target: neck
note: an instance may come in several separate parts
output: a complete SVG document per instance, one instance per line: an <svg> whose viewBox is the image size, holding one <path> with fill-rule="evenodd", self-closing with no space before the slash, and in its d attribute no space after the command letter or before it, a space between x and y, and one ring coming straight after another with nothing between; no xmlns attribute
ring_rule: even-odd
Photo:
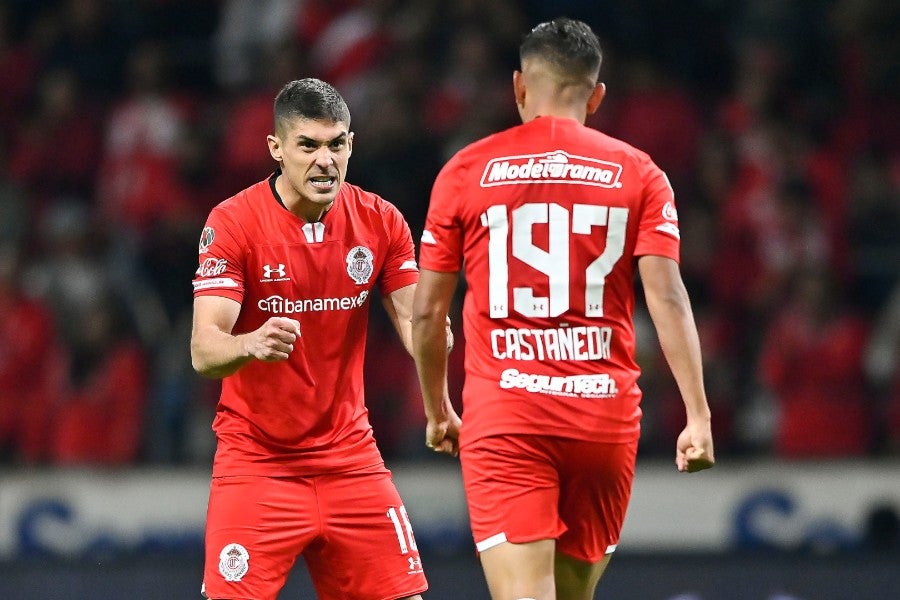
<svg viewBox="0 0 900 600"><path fill-rule="evenodd" d="M580 110L574 107L565 107L551 104L523 107L520 111L523 122L527 122L539 117L553 117L567 119L572 119L582 124L586 121L587 114L583 107Z"/></svg>
<svg viewBox="0 0 900 600"><path fill-rule="evenodd" d="M526 93L524 101L519 107L520 114L524 123L540 116L556 117L575 120L582 124L586 122L588 111L584 90L573 86L551 86L547 81L541 81L531 86L531 93Z"/></svg>
<svg viewBox="0 0 900 600"><path fill-rule="evenodd" d="M326 205L318 205L318 204L302 209L298 206L297 209L289 209L293 213L303 219L307 222L312 223L321 221L333 204L333 200Z"/></svg>
<svg viewBox="0 0 900 600"><path fill-rule="evenodd" d="M291 188L283 174L279 174L275 181L275 188L282 203L286 209L300 218L310 223L320 221L333 204L333 200L326 203L319 203L308 200Z"/></svg>

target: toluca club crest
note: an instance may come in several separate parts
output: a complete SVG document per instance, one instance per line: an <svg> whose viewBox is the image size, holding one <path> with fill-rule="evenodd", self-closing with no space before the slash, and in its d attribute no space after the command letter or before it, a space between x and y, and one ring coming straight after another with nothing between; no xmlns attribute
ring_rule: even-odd
<svg viewBox="0 0 900 600"><path fill-rule="evenodd" d="M364 284L368 282L374 270L373 261L373 253L367 248L363 246L356 246L350 250L346 258L348 275L358 284Z"/></svg>
<svg viewBox="0 0 900 600"><path fill-rule="evenodd" d="M231 543L224 547L220 553L219 571L226 581L240 581L242 577L246 574L249 568L249 553L242 545L235 543Z"/></svg>

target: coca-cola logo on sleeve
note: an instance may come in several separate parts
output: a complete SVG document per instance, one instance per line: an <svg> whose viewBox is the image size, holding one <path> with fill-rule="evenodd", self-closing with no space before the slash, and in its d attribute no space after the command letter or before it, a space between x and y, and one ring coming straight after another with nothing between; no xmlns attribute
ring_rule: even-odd
<svg viewBox="0 0 900 600"><path fill-rule="evenodd" d="M200 265L196 272L199 277L212 277L220 275L226 271L227 265L227 261L224 259L220 259L211 257L205 259Z"/></svg>

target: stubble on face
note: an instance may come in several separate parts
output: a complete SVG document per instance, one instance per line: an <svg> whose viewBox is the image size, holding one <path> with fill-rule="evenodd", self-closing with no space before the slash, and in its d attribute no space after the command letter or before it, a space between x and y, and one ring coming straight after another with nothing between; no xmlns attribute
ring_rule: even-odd
<svg viewBox="0 0 900 600"><path fill-rule="evenodd" d="M304 119L298 119L285 124L283 131L277 132L279 137L270 136L270 149L274 143L273 156L281 163L282 174L275 186L289 210L309 221L318 221L333 203L345 178L351 151L353 135L345 123Z"/></svg>

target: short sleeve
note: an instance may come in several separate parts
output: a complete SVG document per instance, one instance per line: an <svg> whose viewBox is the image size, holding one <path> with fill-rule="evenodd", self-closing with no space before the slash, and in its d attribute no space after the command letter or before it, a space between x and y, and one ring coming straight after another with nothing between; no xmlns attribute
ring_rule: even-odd
<svg viewBox="0 0 900 600"><path fill-rule="evenodd" d="M387 295L401 288L418 282L418 268L416 262L414 245L409 227L405 220L397 208L389 203L385 202L384 221L386 225L389 238L388 253L379 280L379 290L383 295Z"/></svg>
<svg viewBox="0 0 900 600"><path fill-rule="evenodd" d="M211 213L201 233L199 245L199 265L192 282L194 296L223 296L242 303L244 292L244 250L246 246L242 229L233 223L226 213L220 208L215 208Z"/></svg>
<svg viewBox="0 0 900 600"><path fill-rule="evenodd" d="M421 238L420 251L420 267L439 272L458 272L462 266L462 233L459 216L459 205L461 193L461 182L465 180L463 164L455 156L442 169L436 179L432 191L424 230Z"/></svg>
<svg viewBox="0 0 900 600"><path fill-rule="evenodd" d="M673 190L667 177L663 171L647 158L645 167L642 210L638 227L638 236L634 256L655 255L666 257L678 261L680 257L680 234Z"/></svg>

